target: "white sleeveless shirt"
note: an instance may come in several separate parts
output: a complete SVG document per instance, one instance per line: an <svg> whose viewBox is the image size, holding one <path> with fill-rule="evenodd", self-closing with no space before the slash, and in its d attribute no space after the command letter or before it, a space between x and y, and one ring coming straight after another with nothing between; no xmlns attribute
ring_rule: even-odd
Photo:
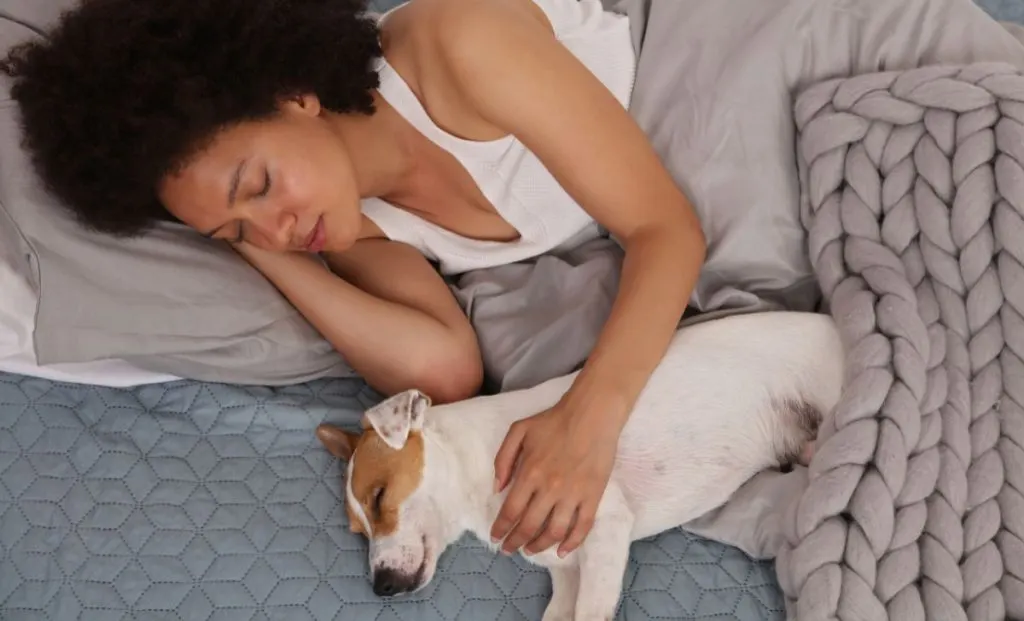
<svg viewBox="0 0 1024 621"><path fill-rule="evenodd" d="M362 213L376 224L389 239L413 246L429 259L438 263L442 274L448 275L525 260L551 251L574 246L599 236L602 228L575 201L529 150L511 135L492 141L470 141L455 136L439 128L429 117L414 93L387 61L381 58L376 66L380 77L379 93L406 121L461 163L499 214L519 232L519 238L510 242L477 240L456 234L378 198L364 199L361 204ZM545 13L558 40L596 76L624 107L628 107L635 75L635 57L627 16L604 11L601 0L533 0Z"/></svg>

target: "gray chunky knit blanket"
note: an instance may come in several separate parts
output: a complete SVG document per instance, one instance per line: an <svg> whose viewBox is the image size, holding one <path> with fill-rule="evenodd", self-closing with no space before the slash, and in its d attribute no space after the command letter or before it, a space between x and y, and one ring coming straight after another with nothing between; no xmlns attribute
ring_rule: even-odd
<svg viewBox="0 0 1024 621"><path fill-rule="evenodd" d="M776 562L791 618L912 621L1024 619L1024 239L1024 76L1011 65L971 64L869 74L817 83L801 93L795 104L804 224L809 234L809 251L830 312L837 319L847 346L848 374L844 396L821 431L819 449L810 467L808 486L786 515L786 540Z"/></svg>

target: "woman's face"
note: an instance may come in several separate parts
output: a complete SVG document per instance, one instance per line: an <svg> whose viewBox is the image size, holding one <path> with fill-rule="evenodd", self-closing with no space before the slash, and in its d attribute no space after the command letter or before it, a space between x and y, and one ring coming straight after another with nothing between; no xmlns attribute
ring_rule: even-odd
<svg viewBox="0 0 1024 621"><path fill-rule="evenodd" d="M163 179L158 190L159 199L175 217L209 237L235 242L243 241L264 249L277 251L338 252L348 249L358 238L361 226L360 198L350 159L343 142L324 117L315 98L309 97L283 103L280 114L269 120L244 122L221 131L208 146L190 160L183 169Z"/></svg>

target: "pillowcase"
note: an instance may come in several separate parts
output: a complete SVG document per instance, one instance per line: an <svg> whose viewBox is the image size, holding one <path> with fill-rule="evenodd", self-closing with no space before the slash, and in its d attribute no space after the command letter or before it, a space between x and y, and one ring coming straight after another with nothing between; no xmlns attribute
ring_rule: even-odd
<svg viewBox="0 0 1024 621"><path fill-rule="evenodd" d="M114 387L127 387L178 380L175 376L144 371L122 360L110 360L54 365L42 367L37 363L32 343L37 296L21 266L23 256L12 257L8 251L12 249L7 246L0 246L0 303L0 372L48 379L57 381Z"/></svg>
<svg viewBox="0 0 1024 621"><path fill-rule="evenodd" d="M10 358L32 349L32 333L37 293L31 283L31 269L30 256L11 222L0 206L0 293L0 361ZM0 23L0 31L4 30L4 25Z"/></svg>
<svg viewBox="0 0 1024 621"><path fill-rule="evenodd" d="M0 359L11 356L31 346L32 319L37 293L34 283L32 264L32 253L19 231L0 203L0 298ZM28 32L21 26L0 17L0 42L24 36ZM0 111L11 104L5 75L0 74Z"/></svg>
<svg viewBox="0 0 1024 621"><path fill-rule="evenodd" d="M320 377L356 375L341 357L270 283L231 249L206 239L181 225L165 224L146 236L128 241L91 232L78 225L40 185L21 143L18 106L10 99L8 82L0 83L0 211L13 225L17 240L0 239L5 244L19 244L31 258L31 281L39 296L34 335L35 352L39 364L77 363L111 358L122 359L144 369L195 379L243 384L277 385L301 382ZM35 34L27 28L1 18L0 51ZM34 7L26 22L45 14L34 1L8 8L8 13L23 7Z"/></svg>

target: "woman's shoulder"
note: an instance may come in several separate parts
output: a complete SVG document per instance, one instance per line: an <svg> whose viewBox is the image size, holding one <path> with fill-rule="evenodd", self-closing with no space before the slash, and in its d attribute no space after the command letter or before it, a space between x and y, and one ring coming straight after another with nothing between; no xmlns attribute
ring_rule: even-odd
<svg viewBox="0 0 1024 621"><path fill-rule="evenodd" d="M523 63L522 48L538 50L538 42L554 42L554 33L542 12L533 0L410 0L385 15L380 24L380 39L386 62L401 78L436 124L451 133L477 141L508 133L491 119L490 100L497 98L512 106L517 98L529 96L529 89L510 96L500 95L508 85L503 78L534 71Z"/></svg>
<svg viewBox="0 0 1024 621"><path fill-rule="evenodd" d="M469 40L478 43L488 40L485 33L498 26L535 28L553 34L554 30L545 12L535 0L408 0L387 14L382 26L382 38L386 43L390 40L412 40L418 44L434 46L437 51L451 51L462 50Z"/></svg>

